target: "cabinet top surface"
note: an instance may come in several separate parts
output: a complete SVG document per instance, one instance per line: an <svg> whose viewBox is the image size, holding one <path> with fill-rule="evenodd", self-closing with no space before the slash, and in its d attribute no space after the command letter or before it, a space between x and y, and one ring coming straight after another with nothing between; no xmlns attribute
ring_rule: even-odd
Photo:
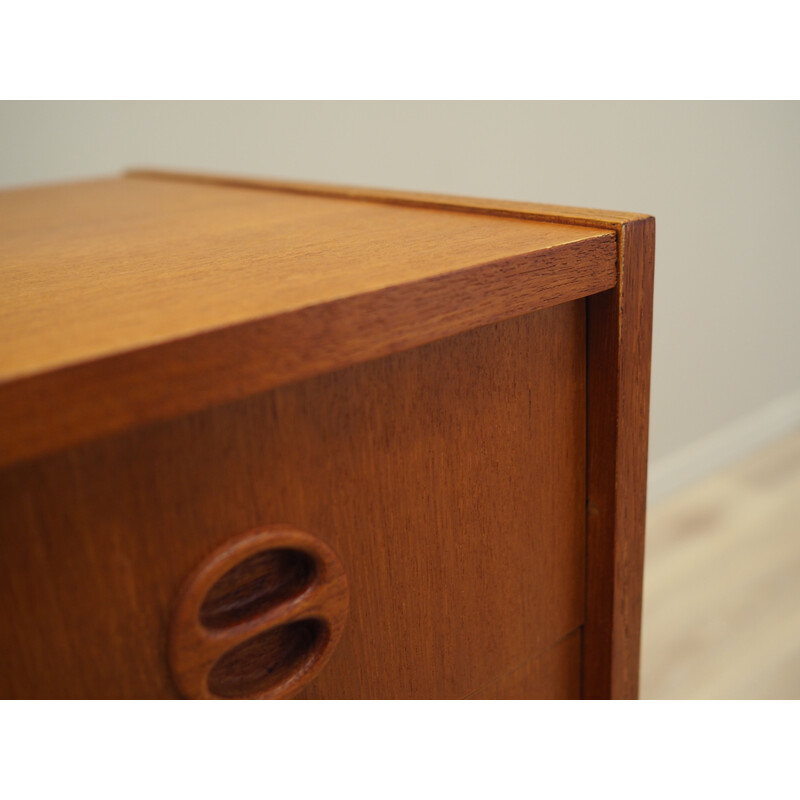
<svg viewBox="0 0 800 800"><path fill-rule="evenodd" d="M134 171L123 177L0 192L0 467L169 418L238 399L610 289L617 284L618 256L629 224L643 215L513 202L228 177Z"/></svg>
<svg viewBox="0 0 800 800"><path fill-rule="evenodd" d="M134 174L128 177L0 192L0 383L241 324L445 276L484 265L523 262L528 256L590 240L613 240L614 232L588 223L564 224L480 213L308 194L241 185L223 185ZM609 273L609 264L598 260L598 272Z"/></svg>

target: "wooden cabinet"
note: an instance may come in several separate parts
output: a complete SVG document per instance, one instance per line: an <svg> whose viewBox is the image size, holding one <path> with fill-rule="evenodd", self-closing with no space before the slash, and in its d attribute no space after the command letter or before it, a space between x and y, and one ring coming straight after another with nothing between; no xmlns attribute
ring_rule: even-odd
<svg viewBox="0 0 800 800"><path fill-rule="evenodd" d="M0 696L7 697L591 698L637 696L643 546L654 222L642 215L345 188L141 172L114 179L0 193L2 337L0 343Z"/></svg>

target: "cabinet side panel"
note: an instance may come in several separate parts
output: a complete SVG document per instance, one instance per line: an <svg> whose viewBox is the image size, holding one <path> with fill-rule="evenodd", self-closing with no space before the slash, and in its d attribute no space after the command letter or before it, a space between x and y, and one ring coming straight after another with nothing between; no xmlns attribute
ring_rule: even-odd
<svg viewBox="0 0 800 800"><path fill-rule="evenodd" d="M340 644L319 676L300 695L311 698L460 698L476 691L575 630L583 622L585 566L585 303L575 301L220 407L113 437L0 473L0 510L4 555L0 569L0 694L6 697L175 697L165 655L169 624L182 584L203 558L232 537L267 524L287 523L323 539L339 554L350 582L350 613Z"/></svg>
<svg viewBox="0 0 800 800"><path fill-rule="evenodd" d="M584 673L584 694L589 699L632 699L638 696L640 638L646 498L655 224L651 217L626 224L620 232L620 275L617 287L587 299L588 353L587 595Z"/></svg>

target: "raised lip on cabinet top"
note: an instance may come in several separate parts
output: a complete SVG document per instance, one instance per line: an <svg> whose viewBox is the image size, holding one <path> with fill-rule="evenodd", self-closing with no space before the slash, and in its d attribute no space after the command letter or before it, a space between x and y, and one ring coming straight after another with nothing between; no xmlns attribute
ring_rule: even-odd
<svg viewBox="0 0 800 800"><path fill-rule="evenodd" d="M627 223L646 216L531 204L228 177L134 170L123 177L0 192L0 467L141 424L227 402L281 385L423 344L479 326L604 291L616 285L619 237Z"/></svg>

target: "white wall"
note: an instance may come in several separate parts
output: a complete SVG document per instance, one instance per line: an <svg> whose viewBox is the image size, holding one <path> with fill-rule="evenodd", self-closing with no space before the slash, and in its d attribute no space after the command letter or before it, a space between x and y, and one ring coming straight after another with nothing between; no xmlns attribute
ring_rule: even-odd
<svg viewBox="0 0 800 800"><path fill-rule="evenodd" d="M800 103L735 102L671 103L660 102L282 103L4 103L0 104L0 187L115 173L129 166L159 166L355 184L647 212L657 217L656 291L651 422L651 497L659 497L800 422Z"/></svg>

